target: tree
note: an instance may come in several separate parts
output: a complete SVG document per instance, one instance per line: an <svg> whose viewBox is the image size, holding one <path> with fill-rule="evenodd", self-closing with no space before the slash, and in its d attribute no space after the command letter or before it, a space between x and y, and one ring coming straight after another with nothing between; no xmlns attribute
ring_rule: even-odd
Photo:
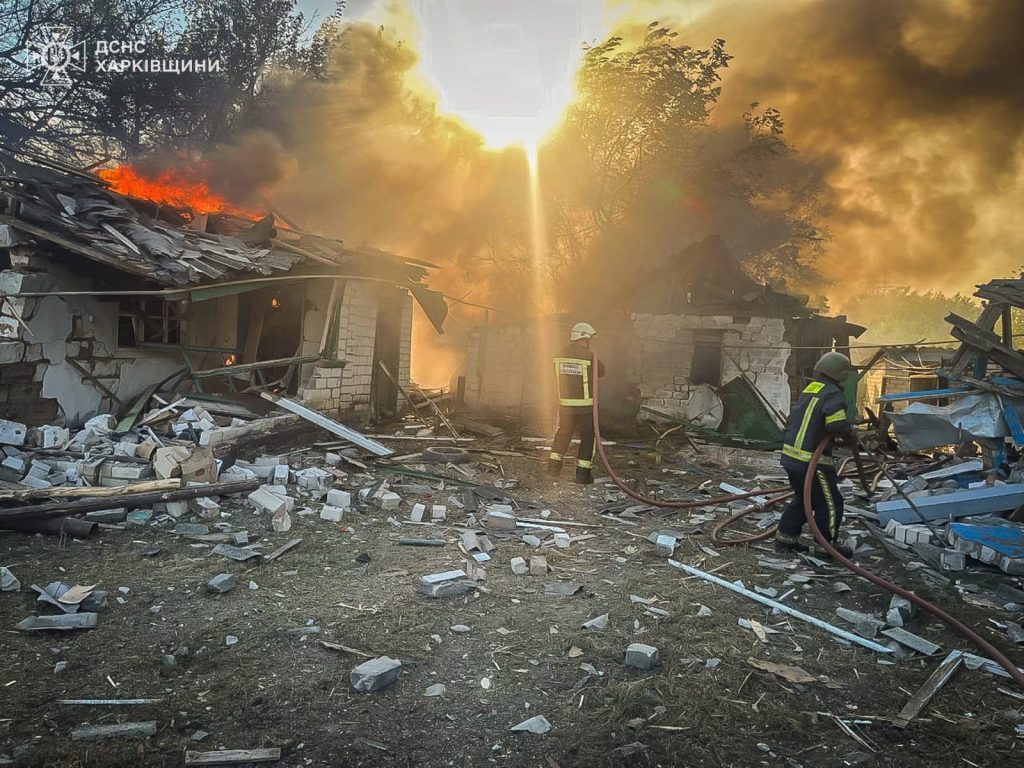
<svg viewBox="0 0 1024 768"><path fill-rule="evenodd" d="M0 17L0 129L8 142L82 163L113 157L122 159L162 147L200 149L229 136L257 94L268 71L278 61L295 60L299 55L303 17L295 11L296 0L96 0L84 6L79 0L14 0L16 8ZM53 27L68 28L68 40L87 43L86 68L70 72L70 84L61 87L44 82L45 69L32 65L31 46ZM144 44L144 52L132 56L132 60L219 62L216 71L186 72L140 70L134 67L100 70L96 44L111 41L129 41Z"/></svg>
<svg viewBox="0 0 1024 768"><path fill-rule="evenodd" d="M804 167L783 138L784 121L778 110L752 105L739 128L735 121L710 119L721 92L721 74L731 59L721 38L702 49L679 43L675 31L655 21L633 40L617 36L587 50L577 80L577 95L541 163L553 240L550 276L576 288L577 295L594 295L600 284L620 284L616 279L665 257L710 234L720 234L753 276L767 282L807 285L816 278L811 265L825 235L814 224L821 212L818 202L819 177Z"/></svg>
<svg viewBox="0 0 1024 768"><path fill-rule="evenodd" d="M940 341L948 339L951 346L957 343L950 337L950 327L943 319L951 312L972 320L977 316L980 310L980 304L971 297L958 294L948 296L938 292L918 292L904 286L876 288L853 297L843 305L843 310L852 322L867 325L869 330L857 341L872 343L910 344L920 341Z"/></svg>

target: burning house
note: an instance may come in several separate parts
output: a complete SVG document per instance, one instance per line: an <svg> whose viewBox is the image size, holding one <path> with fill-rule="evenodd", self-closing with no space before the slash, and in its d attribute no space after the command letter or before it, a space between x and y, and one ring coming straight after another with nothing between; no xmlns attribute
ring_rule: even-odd
<svg viewBox="0 0 1024 768"><path fill-rule="evenodd" d="M581 317L553 317L540 322L488 322L472 331L466 365L464 399L469 407L498 413L551 412L550 398L539 397L536 382L551 380L549 355L536 353L563 347L571 323L582 318L598 326L598 354L609 363L607 376L601 383L603 416L633 420L640 410L719 427L722 407L714 404L718 395L732 391L745 402L758 402L778 426L822 353L832 348L848 352L849 339L866 330L840 317L825 317L806 307L806 300L757 284L746 274L721 240L713 236L692 245L654 269L641 274L606 305Z"/></svg>
<svg viewBox="0 0 1024 768"><path fill-rule="evenodd" d="M162 386L169 390L208 393L240 391L252 387L273 389L325 412L350 412L366 419L395 412L399 385L409 381L413 299L418 301L439 332L447 309L440 294L429 290L423 282L431 265L370 248L355 248L278 223L273 216L253 219L200 207L189 210L119 193L113 183L35 157L31 163L7 153L0 155L0 415L33 424L62 422L75 427L94 414L122 411L139 395Z"/></svg>

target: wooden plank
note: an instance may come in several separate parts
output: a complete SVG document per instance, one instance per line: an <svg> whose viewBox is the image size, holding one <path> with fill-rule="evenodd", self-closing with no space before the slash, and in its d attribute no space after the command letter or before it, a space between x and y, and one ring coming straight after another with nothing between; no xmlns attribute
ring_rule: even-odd
<svg viewBox="0 0 1024 768"><path fill-rule="evenodd" d="M258 763L275 762L281 759L281 751L278 747L268 749L238 750L222 750L205 752L185 751L185 766L208 766L231 765L246 763Z"/></svg>
<svg viewBox="0 0 1024 768"><path fill-rule="evenodd" d="M270 562L275 560L287 552L299 545L302 541L301 537L300 539L294 539L281 546L270 553L264 556L264 562Z"/></svg>
<svg viewBox="0 0 1024 768"><path fill-rule="evenodd" d="M427 402L438 417L455 438L459 438L461 436L436 404L433 399L427 397L421 389L413 387L414 391L422 397L426 399Z"/></svg>
<svg viewBox="0 0 1024 768"><path fill-rule="evenodd" d="M393 451L380 443L366 437L357 431L340 424L318 412L299 403L269 392L261 392L261 397L342 438L378 456L392 456Z"/></svg>
<svg viewBox="0 0 1024 768"><path fill-rule="evenodd" d="M964 662L963 652L954 649L944 660L929 677L924 684L908 701L902 710L893 720L893 724L900 729L905 728L927 705L935 695L953 676Z"/></svg>
<svg viewBox="0 0 1024 768"><path fill-rule="evenodd" d="M378 367L394 385L413 409L417 416L426 423L429 423L429 419L421 412L418 405L414 402L406 391L392 374L388 368L382 360L378 360Z"/></svg>
<svg viewBox="0 0 1024 768"><path fill-rule="evenodd" d="M149 481L128 485L109 487L79 487L75 486L46 488L40 489L32 488L24 490L0 490L0 501L27 501L44 498L57 498L68 499L98 497L118 497L134 493L145 493L177 489L181 487L181 478Z"/></svg>
<svg viewBox="0 0 1024 768"><path fill-rule="evenodd" d="M227 495L255 490L263 482L258 479L230 482L223 482L156 492L124 494L117 498L117 505L129 507L147 506L159 502L188 500L196 498L219 495ZM110 508L112 502L107 498L86 498L81 499L15 507L0 510L0 528L5 522L27 519L42 519L69 515Z"/></svg>

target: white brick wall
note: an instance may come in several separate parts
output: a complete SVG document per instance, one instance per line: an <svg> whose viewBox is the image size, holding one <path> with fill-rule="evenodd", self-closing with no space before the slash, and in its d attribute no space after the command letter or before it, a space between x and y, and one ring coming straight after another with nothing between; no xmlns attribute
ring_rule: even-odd
<svg viewBox="0 0 1024 768"><path fill-rule="evenodd" d="M659 410L679 415L692 392L689 380L695 340L700 331L721 332L723 345L722 383L727 383L743 371L776 407L787 413L790 407L790 388L785 369L790 353L790 345L783 341L786 321L776 318L635 314L632 318L633 341L626 361L608 361L626 368L626 383L636 387L641 402ZM543 375L532 363L539 336L536 326L492 326L474 329L470 335L466 361L466 401L469 406L496 410L518 406L535 388L523 385L523 376Z"/></svg>
<svg viewBox="0 0 1024 768"><path fill-rule="evenodd" d="M299 393L299 398L314 408L327 411L345 410L368 413L370 408L370 397L378 306L378 284L368 281L348 280L340 299L341 305L336 359L345 363L344 367L314 366ZM412 298L406 294L402 307L399 368L398 375L404 386L409 381L411 356ZM316 307L309 309L311 329L319 322L319 332L304 331L304 337L311 343L314 334L318 346L324 320L315 317Z"/></svg>

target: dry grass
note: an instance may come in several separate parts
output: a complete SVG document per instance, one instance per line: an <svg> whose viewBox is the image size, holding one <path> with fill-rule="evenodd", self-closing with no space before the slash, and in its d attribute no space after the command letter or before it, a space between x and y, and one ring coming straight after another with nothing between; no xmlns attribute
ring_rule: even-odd
<svg viewBox="0 0 1024 768"><path fill-rule="evenodd" d="M19 765L51 766L181 765L184 749L282 747L284 766L369 766L842 765L844 756L864 749L823 712L852 719L892 717L938 662L909 660L881 667L871 651L843 647L821 632L669 568L638 535L682 521L649 520L634 528L599 518L592 513L605 491L549 482L535 462L503 458L507 472L523 482L518 495L542 500L555 517L588 521L595 538L549 555L554 577L586 583L586 595L560 599L542 594L543 578L512 576L507 560L530 551L518 540L497 538L484 594L432 601L415 592L419 575L460 566L457 547L421 549L397 546L399 531L378 515L355 516L350 534L314 517L295 517L291 533L272 534L266 521L237 506L228 522L264 538L267 551L291 537L303 537L303 545L270 565L247 566L207 555L208 547L144 531L112 531L80 543L11 535L0 542L0 561L11 564L25 589L0 596L1 687L0 753L17 754ZM963 671L905 732L880 721L854 729L876 749L871 766L1018 765L1023 742L1013 739L1012 699L996 692L997 681L981 672ZM112 600L95 631L68 635L17 634L12 626L36 609L27 586L59 579L130 590L122 606ZM376 695L355 694L348 685L349 670L361 659L320 646L321 639L404 660L400 682ZM854 591L836 595L829 575L797 589L798 606L825 619L837 605L879 611L886 599L868 583L842 575ZM160 733L146 742L77 745L69 737L76 723L157 719ZM732 579L784 591L785 574L757 566L758 549L729 549L703 564ZM748 656L794 664L836 683L796 686L749 666ZM624 647L635 640L658 646L662 664L650 674L623 666ZM156 707L61 707L57 698L163 697ZM930 592L977 627L986 624L987 612L965 605L953 591ZM206 594L205 581L225 569L239 574L239 587L223 597ZM509 733L510 726L541 713L555 726L547 736ZM966 646L932 621L913 628L949 648ZM878 563L888 575L924 592L917 576L887 558ZM657 598L670 617L656 619L628 601L630 594ZM736 624L741 617L781 630L765 644ZM160 676L161 657L185 646L190 650L171 677ZM605 632L583 632L581 623L607 611L611 626ZM166 548L156 560L138 557L134 551L155 538ZM677 556L696 565L706 555L684 542ZM322 630L305 638L288 632L311 620ZM445 697L424 698L423 690L437 681L447 685ZM615 750L639 740L647 749L629 756ZM373 558L365 575L354 560L363 551ZM579 663L593 664L604 676L588 678ZM189 737L199 728L211 734L198 747ZM59 658L71 664L61 676L51 670ZM712 617L694 617L701 603L713 609ZM459 623L472 627L467 635L449 631ZM224 646L227 633L240 638L234 648ZM709 657L722 660L713 671L704 665Z"/></svg>

